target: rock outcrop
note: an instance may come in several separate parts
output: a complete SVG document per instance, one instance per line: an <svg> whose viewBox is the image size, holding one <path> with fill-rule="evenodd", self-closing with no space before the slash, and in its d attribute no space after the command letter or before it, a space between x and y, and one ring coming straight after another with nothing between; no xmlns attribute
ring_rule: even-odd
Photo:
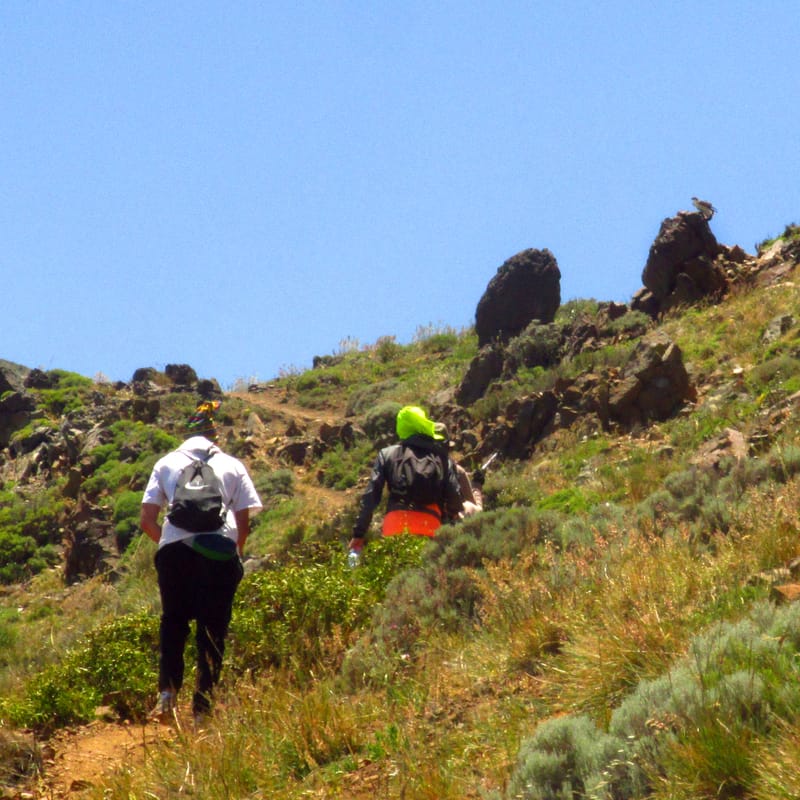
<svg viewBox="0 0 800 800"><path fill-rule="evenodd" d="M555 258L549 250L528 249L519 253L506 261L490 281L476 308L475 325L480 347L497 341L506 342L523 331L531 321L551 322L560 304L560 272Z"/></svg>
<svg viewBox="0 0 800 800"><path fill-rule="evenodd" d="M504 352L502 347L498 345L489 345L482 348L478 354L471 362L456 393L456 401L460 404L466 406L470 405L483 396L488 386L502 374L504 361Z"/></svg>
<svg viewBox="0 0 800 800"><path fill-rule="evenodd" d="M627 428L637 424L666 419L685 401L695 396L683 360L680 348L662 332L658 332L640 341L621 373L609 389L608 402L609 417Z"/></svg>
<svg viewBox="0 0 800 800"><path fill-rule="evenodd" d="M711 231L706 218L698 212L680 212L674 217L665 219L650 249L647 261L642 273L643 289L633 298L632 307L653 316L677 306L692 304L703 298L720 296L727 287L727 279L724 271L716 260L722 249Z"/></svg>

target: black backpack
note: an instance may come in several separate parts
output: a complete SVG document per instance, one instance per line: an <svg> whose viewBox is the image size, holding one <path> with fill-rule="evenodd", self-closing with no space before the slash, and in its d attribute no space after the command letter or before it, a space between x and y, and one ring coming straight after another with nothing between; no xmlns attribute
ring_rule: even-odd
<svg viewBox="0 0 800 800"><path fill-rule="evenodd" d="M445 492L446 473L442 456L429 450L415 449L408 445L400 445L402 452L389 460L389 474L388 479L391 492L394 497L416 505L429 505L434 503L442 505Z"/></svg>
<svg viewBox="0 0 800 800"><path fill-rule="evenodd" d="M213 454L209 454L205 460L192 458L191 462L182 470L178 478L172 503L167 517L172 524L184 530L196 533L212 532L220 529L224 522L224 507L221 482L208 463Z"/></svg>

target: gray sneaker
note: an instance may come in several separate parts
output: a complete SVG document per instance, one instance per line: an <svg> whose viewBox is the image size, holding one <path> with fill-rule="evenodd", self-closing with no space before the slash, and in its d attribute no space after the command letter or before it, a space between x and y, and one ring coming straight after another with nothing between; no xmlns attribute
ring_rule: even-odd
<svg viewBox="0 0 800 800"><path fill-rule="evenodd" d="M151 713L149 718L162 723L166 723L171 721L175 718L176 702L176 697L175 693L169 690L165 690L160 693L158 701L155 707Z"/></svg>

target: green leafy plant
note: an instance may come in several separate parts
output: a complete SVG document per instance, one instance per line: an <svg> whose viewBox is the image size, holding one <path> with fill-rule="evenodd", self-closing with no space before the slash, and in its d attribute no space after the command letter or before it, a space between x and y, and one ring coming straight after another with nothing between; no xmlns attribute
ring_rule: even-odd
<svg viewBox="0 0 800 800"><path fill-rule="evenodd" d="M350 448L339 442L333 449L326 452L317 463L323 485L342 490L355 486L363 473L370 457L375 454L371 442L363 441Z"/></svg>
<svg viewBox="0 0 800 800"><path fill-rule="evenodd" d="M152 697L155 685L155 659L158 637L158 620L151 615L139 614L119 618L89 634L80 645L67 652L62 660L35 676L25 689L21 697L8 698L0 702L0 713L15 723L46 731L76 722L86 722L93 718L95 708L104 702L112 706L124 719L142 719L146 711L147 699Z"/></svg>
<svg viewBox="0 0 800 800"><path fill-rule="evenodd" d="M244 580L237 594L231 630L231 657L236 669L254 671L269 665L278 666L291 663L296 670L313 667L338 642L346 642L351 634L367 622L374 607L381 600L389 579L415 560L419 555L410 541L396 542L376 542L370 546L360 567L352 572L347 568L343 553L334 549L322 564L292 565L252 575Z"/></svg>

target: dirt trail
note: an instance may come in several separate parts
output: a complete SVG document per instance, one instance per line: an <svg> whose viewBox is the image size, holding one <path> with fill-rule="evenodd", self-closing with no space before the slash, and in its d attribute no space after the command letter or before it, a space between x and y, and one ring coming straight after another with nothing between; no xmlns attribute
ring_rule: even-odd
<svg viewBox="0 0 800 800"><path fill-rule="evenodd" d="M49 800L78 799L115 771L125 766L135 767L143 763L148 748L173 736L174 732L169 727L153 723L141 724L126 724L98 721L82 727L60 731L43 745L44 758L43 771L35 787L31 787L29 796Z"/></svg>
<svg viewBox="0 0 800 800"><path fill-rule="evenodd" d="M324 422L330 424L335 424L342 421L343 415L340 411L328 409L319 410L306 408L289 402L286 392L281 389L267 387L257 392L235 392L229 395L251 405L265 409L282 418L298 419L307 422Z"/></svg>
<svg viewBox="0 0 800 800"><path fill-rule="evenodd" d="M263 409L283 424L297 423L308 426L310 432L323 424L336 425L343 423L344 416L342 410L330 409L318 410L305 408L289 402L284 389L267 386L257 392L235 392L230 395L257 409ZM321 486L315 476L303 469L295 467L293 470L297 479L297 493L305 498L305 506L320 519L336 514L352 501L353 491L340 491Z"/></svg>

